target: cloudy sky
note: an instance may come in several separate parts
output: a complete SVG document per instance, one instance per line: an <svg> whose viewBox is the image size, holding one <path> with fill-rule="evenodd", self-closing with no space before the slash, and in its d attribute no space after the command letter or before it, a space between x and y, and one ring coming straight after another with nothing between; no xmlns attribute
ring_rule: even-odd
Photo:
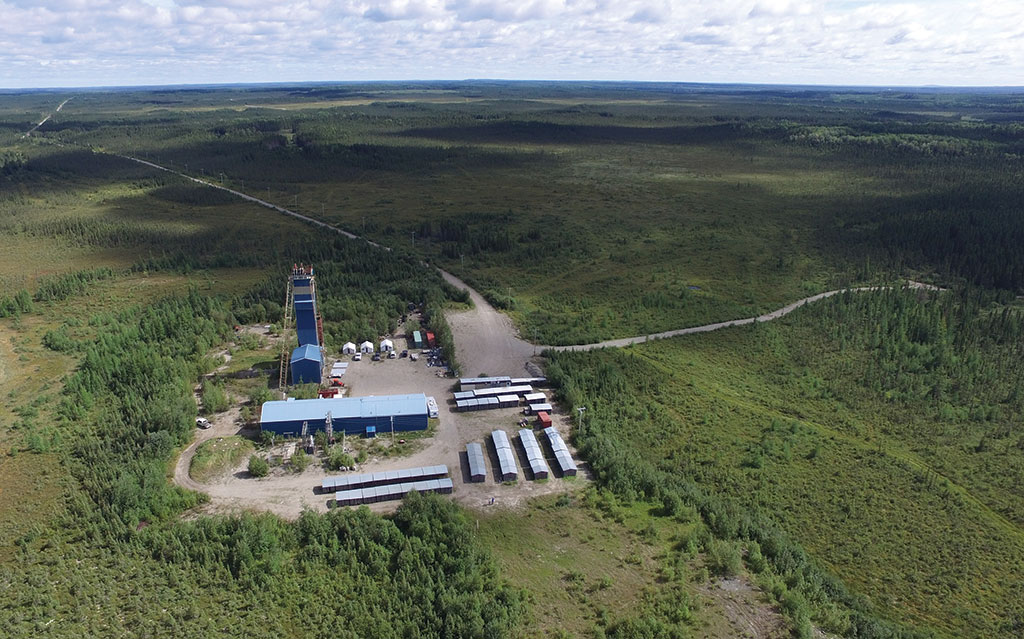
<svg viewBox="0 0 1024 639"><path fill-rule="evenodd" d="M53 0L0 0L0 87L30 87L337 80L503 78L894 85L1024 85L1024 0L867 2L856 0Z"/></svg>

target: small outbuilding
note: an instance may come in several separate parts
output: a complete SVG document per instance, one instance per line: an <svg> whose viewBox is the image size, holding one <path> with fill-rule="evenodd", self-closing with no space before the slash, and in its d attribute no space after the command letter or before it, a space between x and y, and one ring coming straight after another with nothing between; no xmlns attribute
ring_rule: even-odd
<svg viewBox="0 0 1024 639"><path fill-rule="evenodd" d="M392 340L388 339L383 339L380 343L380 352L383 353L395 350Z"/></svg>
<svg viewBox="0 0 1024 639"><path fill-rule="evenodd" d="M354 354L357 350L356 345L352 342L346 342L342 348L342 354Z"/></svg>
<svg viewBox="0 0 1024 639"><path fill-rule="evenodd" d="M364 341L360 346L360 353L370 354L374 353L375 348L373 343L369 341Z"/></svg>
<svg viewBox="0 0 1024 639"><path fill-rule="evenodd" d="M292 382L294 384L311 383L320 384L322 380L323 361L320 347L311 343L297 348L292 353L290 361L290 367Z"/></svg>

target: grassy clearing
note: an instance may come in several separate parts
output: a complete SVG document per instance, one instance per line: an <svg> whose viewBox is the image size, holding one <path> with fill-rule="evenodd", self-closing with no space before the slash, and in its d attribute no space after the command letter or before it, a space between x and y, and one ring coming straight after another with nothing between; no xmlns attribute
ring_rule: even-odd
<svg viewBox="0 0 1024 639"><path fill-rule="evenodd" d="M718 590L718 580L707 575L707 558L701 554L688 555L679 551L697 531L697 522L681 523L658 516L650 504L618 505L606 495L589 492L575 495L568 504L565 498L547 497L534 500L518 511L476 515L481 538L494 550L504 576L514 585L528 590L532 596L531 619L519 635L525 637L549 637L628 636L627 625L633 619L666 613L654 611L652 602L673 599L678 608L684 600L693 617L677 627L686 635L716 638L734 637L748 629L736 624L727 600ZM785 635L785 625L769 604L758 602L755 595L738 604L751 619L760 619L779 636Z"/></svg>
<svg viewBox="0 0 1024 639"><path fill-rule="evenodd" d="M254 452L255 447L252 441L238 436L218 438L202 443L197 448L189 469L189 476L196 481L204 483L219 476L232 469L237 467Z"/></svg>

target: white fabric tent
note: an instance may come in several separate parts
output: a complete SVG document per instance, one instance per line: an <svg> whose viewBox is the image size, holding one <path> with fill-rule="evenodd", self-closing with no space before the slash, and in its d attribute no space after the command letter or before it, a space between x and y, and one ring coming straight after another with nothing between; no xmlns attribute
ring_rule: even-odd
<svg viewBox="0 0 1024 639"><path fill-rule="evenodd" d="M351 354L355 353L357 349L355 344L351 342L346 342L342 348L342 354Z"/></svg>
<svg viewBox="0 0 1024 639"><path fill-rule="evenodd" d="M374 344L369 341L364 341L360 346L360 351L363 353L374 353Z"/></svg>
<svg viewBox="0 0 1024 639"><path fill-rule="evenodd" d="M385 339L380 342L380 351L385 352L394 350L394 346L392 340L388 339Z"/></svg>

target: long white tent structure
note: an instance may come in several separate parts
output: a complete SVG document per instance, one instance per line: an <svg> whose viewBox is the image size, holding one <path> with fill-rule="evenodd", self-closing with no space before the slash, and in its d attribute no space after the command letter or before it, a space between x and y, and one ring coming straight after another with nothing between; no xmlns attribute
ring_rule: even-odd
<svg viewBox="0 0 1024 639"><path fill-rule="evenodd" d="M502 481L513 481L517 479L518 473L517 467L511 445L506 433L500 430L495 430L492 434L492 439L494 443L499 463L499 470Z"/></svg>
<svg viewBox="0 0 1024 639"><path fill-rule="evenodd" d="M549 475L549 470L544 458L541 448L532 430L523 428L519 432L520 440L525 452L533 474L534 479L546 479Z"/></svg>
<svg viewBox="0 0 1024 639"><path fill-rule="evenodd" d="M564 476L573 476L577 474L577 466L570 453L560 434L554 427L547 427L543 431L547 437L560 469Z"/></svg>

